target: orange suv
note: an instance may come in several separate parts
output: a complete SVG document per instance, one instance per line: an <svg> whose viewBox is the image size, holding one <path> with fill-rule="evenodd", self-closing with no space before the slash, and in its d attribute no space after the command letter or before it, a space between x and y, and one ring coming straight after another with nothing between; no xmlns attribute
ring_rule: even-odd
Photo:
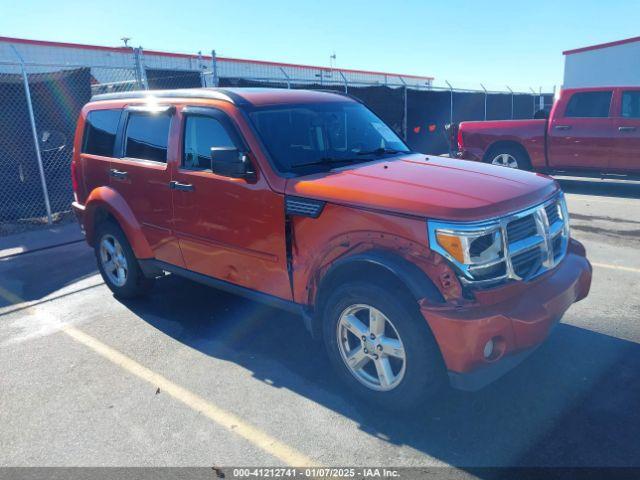
<svg viewBox="0 0 640 480"><path fill-rule="evenodd" d="M359 101L338 93L269 89L195 89L106 94L97 96L83 108L78 123L72 167L74 209L95 252L103 279L116 296L126 298L146 293L157 276L175 274L300 314L312 336L322 339L338 375L361 396L400 409L422 402L448 381L454 387L474 391L504 374L541 343L571 304L588 295L592 272L582 245L570 237L568 211L557 182L542 175L460 160L431 157L411 151L396 133Z"/></svg>

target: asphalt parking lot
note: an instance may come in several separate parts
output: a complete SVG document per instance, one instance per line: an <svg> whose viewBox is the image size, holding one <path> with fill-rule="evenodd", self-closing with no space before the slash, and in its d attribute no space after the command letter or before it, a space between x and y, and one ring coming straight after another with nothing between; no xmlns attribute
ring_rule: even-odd
<svg viewBox="0 0 640 480"><path fill-rule="evenodd" d="M407 466L452 465L462 468L476 466L640 466L640 187L639 183L576 179L561 179L572 215L572 235L584 242L595 271L590 297L572 307L547 342L519 368L476 394L448 391L439 401L407 416L392 415L359 403L336 382L320 347L312 342L298 318L170 275L160 280L150 298L124 302L114 299L98 275L92 250L82 242L0 260L0 466L209 466L266 465Z"/></svg>

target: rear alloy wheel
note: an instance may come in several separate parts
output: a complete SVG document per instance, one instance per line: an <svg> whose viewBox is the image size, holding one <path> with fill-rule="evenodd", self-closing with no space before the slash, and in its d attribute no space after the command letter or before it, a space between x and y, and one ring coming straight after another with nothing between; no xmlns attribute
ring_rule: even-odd
<svg viewBox="0 0 640 480"><path fill-rule="evenodd" d="M518 169L519 167L517 159L509 153L500 153L491 160L491 164L501 166Z"/></svg>
<svg viewBox="0 0 640 480"><path fill-rule="evenodd" d="M123 287L126 283L128 268L127 260L124 255L122 247L116 238L108 234L102 237L100 244L100 260L104 271L109 280L117 287Z"/></svg>
<svg viewBox="0 0 640 480"><path fill-rule="evenodd" d="M485 162L489 163L493 165L523 170L531 170L531 163L526 152L521 148L509 145L504 145L502 146L495 146L489 151L485 157Z"/></svg>
<svg viewBox="0 0 640 480"><path fill-rule="evenodd" d="M425 320L420 313L415 299L401 290L395 290L390 285L384 288L374 283L355 281L340 285L325 299L323 311L323 339L330 361L344 384L365 400L393 410L402 410L422 404L438 392L446 379L446 370L437 344Z"/></svg>
<svg viewBox="0 0 640 480"><path fill-rule="evenodd" d="M115 295L122 298L133 298L147 293L153 285L153 279L145 278L126 236L119 226L113 222L109 221L101 224L98 228L95 252L100 272L106 284Z"/></svg>

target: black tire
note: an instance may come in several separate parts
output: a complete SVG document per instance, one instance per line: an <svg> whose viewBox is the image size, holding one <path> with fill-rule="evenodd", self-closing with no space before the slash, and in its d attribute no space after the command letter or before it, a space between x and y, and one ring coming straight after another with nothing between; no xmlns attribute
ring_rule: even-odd
<svg viewBox="0 0 640 480"><path fill-rule="evenodd" d="M329 295L324 305L323 324L323 340L330 360L341 380L357 395L365 400L391 410L401 411L411 409L434 397L446 383L446 369L438 346L414 299L404 294L393 294L375 284L358 281L341 285ZM360 382L345 363L339 345L338 323L343 312L352 306L360 304L370 305L384 314L391 322L402 342L406 361L404 375L399 383L393 389L386 391L377 391Z"/></svg>
<svg viewBox="0 0 640 480"><path fill-rule="evenodd" d="M491 148L485 156L485 162L491 164L495 165L494 161L501 156L508 156L514 159L517 164L517 169L529 171L532 169L530 160L526 152L522 149L512 145L505 145L503 146L496 146ZM506 164L501 166L507 166Z"/></svg>
<svg viewBox="0 0 640 480"><path fill-rule="evenodd" d="M120 227L115 222L109 221L101 223L98 227L94 249L99 270L103 279L110 290L119 298L133 298L148 294L154 283L154 279L145 277L140 267L126 236ZM101 246L104 239L110 237L114 238L119 244L127 266L125 278L126 279L122 285L117 285L105 269L105 265L101 258Z"/></svg>

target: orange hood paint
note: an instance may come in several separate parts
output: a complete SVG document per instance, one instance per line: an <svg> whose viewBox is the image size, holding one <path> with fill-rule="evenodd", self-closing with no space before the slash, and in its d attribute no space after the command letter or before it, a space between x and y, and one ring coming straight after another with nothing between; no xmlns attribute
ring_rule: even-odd
<svg viewBox="0 0 640 480"><path fill-rule="evenodd" d="M514 212L544 201L558 191L558 185L554 180L544 175L468 161L439 157L427 157L421 154L412 154L404 156L338 168L328 172L288 179L286 187L286 194L318 199L339 204L419 216L427 218L466 221L482 220Z"/></svg>

